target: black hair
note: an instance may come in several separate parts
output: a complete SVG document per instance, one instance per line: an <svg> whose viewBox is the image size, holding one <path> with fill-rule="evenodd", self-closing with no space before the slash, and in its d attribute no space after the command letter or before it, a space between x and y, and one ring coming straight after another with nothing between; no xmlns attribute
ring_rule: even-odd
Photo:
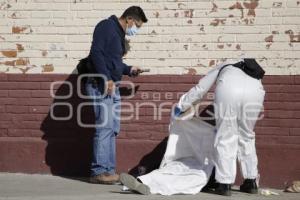
<svg viewBox="0 0 300 200"><path fill-rule="evenodd" d="M132 7L127 8L122 15L121 18L126 19L127 17L131 17L136 20L140 21L140 20L144 23L146 23L148 20L142 8L138 6L130 6Z"/></svg>

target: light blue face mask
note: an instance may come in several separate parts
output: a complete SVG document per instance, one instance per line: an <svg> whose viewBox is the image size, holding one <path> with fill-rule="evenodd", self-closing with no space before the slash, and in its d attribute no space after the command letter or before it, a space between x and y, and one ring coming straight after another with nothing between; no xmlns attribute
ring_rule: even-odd
<svg viewBox="0 0 300 200"><path fill-rule="evenodd" d="M126 35L131 36L135 36L137 34L138 30L139 30L135 24L133 26L129 28L127 27L126 31Z"/></svg>

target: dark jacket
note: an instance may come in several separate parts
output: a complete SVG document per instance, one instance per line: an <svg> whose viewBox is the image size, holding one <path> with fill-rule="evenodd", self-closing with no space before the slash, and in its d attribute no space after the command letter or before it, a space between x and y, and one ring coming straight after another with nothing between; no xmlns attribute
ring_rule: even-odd
<svg viewBox="0 0 300 200"><path fill-rule="evenodd" d="M124 54L125 48L125 33L119 22L117 17L114 15L109 18L99 22L95 28L93 36L93 40L90 52L89 58L94 67L95 72L106 76L108 80L120 81L123 75L130 75L131 67L122 62L122 58Z"/></svg>

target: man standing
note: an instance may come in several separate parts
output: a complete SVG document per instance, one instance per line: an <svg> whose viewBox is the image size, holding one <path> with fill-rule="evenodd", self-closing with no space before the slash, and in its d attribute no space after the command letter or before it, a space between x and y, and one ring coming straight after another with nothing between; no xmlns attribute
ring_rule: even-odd
<svg viewBox="0 0 300 200"><path fill-rule="evenodd" d="M89 61L92 63L95 74L99 74L104 77L102 78L89 77L86 82L86 91L92 100L95 116L95 134L93 140L93 154L91 166L91 172L90 183L113 184L119 181L119 176L115 171L116 160L115 141L117 135L120 129L120 95L118 87L118 82L122 79L122 75L135 76L142 72L141 68L129 66L122 62L122 58L125 52L125 35L132 36L136 35L141 26L148 21L142 9L136 6L132 6L125 10L125 11L119 19L114 15L100 22L96 27L94 31L92 44L89 57Z"/></svg>

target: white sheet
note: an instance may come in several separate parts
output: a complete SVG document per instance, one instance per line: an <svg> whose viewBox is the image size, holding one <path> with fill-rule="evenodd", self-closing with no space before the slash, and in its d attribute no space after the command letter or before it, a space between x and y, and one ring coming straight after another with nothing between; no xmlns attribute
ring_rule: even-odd
<svg viewBox="0 0 300 200"><path fill-rule="evenodd" d="M195 194L199 193L209 180L213 167L213 163L212 159L213 153L214 131L214 127L202 121L201 119L195 117L190 120L173 120L170 124L170 134L165 154L159 169L145 175L138 177L143 183L149 186L152 194L170 195L177 194Z"/></svg>

